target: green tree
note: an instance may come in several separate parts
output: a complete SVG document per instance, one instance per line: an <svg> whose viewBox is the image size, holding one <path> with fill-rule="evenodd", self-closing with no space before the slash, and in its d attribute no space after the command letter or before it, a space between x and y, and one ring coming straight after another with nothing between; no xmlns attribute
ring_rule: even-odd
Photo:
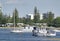
<svg viewBox="0 0 60 41"><path fill-rule="evenodd" d="M8 21L6 22L11 23L11 19L10 14L7 18Z"/></svg>
<svg viewBox="0 0 60 41"><path fill-rule="evenodd" d="M26 24L32 25L33 23L34 22L30 19L32 18L26 18Z"/></svg>
<svg viewBox="0 0 60 41"><path fill-rule="evenodd" d="M48 21L51 22L54 18L54 14L52 12L48 12L49 16L48 14Z"/></svg>
<svg viewBox="0 0 60 41"><path fill-rule="evenodd" d="M48 17L47 22L48 26L51 26L54 19L54 13L50 12L48 12Z"/></svg>
<svg viewBox="0 0 60 41"><path fill-rule="evenodd" d="M33 19L34 23L39 23L40 19L40 17L39 13L37 9L37 7L35 7L34 10L34 21Z"/></svg>
<svg viewBox="0 0 60 41"><path fill-rule="evenodd" d="M3 14L1 10L0 11L0 24L2 24Z"/></svg>
<svg viewBox="0 0 60 41"><path fill-rule="evenodd" d="M41 22L39 23L47 23L47 19L43 19L39 21Z"/></svg>
<svg viewBox="0 0 60 41"><path fill-rule="evenodd" d="M7 15L3 15L2 20L2 24L6 24L8 22L7 19Z"/></svg>
<svg viewBox="0 0 60 41"><path fill-rule="evenodd" d="M0 24L2 27L2 24L6 24L7 22L7 15L3 15L2 11L0 9Z"/></svg>
<svg viewBox="0 0 60 41"><path fill-rule="evenodd" d="M21 20L22 23L26 24L27 22L26 23L27 20L24 16Z"/></svg>
<svg viewBox="0 0 60 41"><path fill-rule="evenodd" d="M60 17L56 17L58 18L54 19L53 24L53 26L58 27L60 27Z"/></svg>
<svg viewBox="0 0 60 41"><path fill-rule="evenodd" d="M12 21L13 23L15 24L16 27L19 20L18 13L17 9L15 8L14 12L13 12ZM15 22L15 23L14 23Z"/></svg>

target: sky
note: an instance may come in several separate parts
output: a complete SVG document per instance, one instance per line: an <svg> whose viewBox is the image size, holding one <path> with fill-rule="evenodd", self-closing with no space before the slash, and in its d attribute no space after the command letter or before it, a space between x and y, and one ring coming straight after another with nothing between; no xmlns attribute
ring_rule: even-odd
<svg viewBox="0 0 60 41"><path fill-rule="evenodd" d="M19 15L19 17L25 17L27 13L28 14L31 14L32 13L33 15L34 11L34 7L36 6L39 11L40 14L46 13L50 11L51 11L55 14L55 18L56 17L60 16L60 0L0 0L0 5L2 8L2 12L5 14L12 16L14 9L17 8Z"/></svg>

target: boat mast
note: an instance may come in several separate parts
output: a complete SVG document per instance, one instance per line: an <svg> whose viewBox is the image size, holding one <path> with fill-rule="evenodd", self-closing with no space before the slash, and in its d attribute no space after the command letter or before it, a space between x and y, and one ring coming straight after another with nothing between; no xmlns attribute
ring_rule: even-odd
<svg viewBox="0 0 60 41"><path fill-rule="evenodd" d="M14 13L14 30L15 28L15 11Z"/></svg>

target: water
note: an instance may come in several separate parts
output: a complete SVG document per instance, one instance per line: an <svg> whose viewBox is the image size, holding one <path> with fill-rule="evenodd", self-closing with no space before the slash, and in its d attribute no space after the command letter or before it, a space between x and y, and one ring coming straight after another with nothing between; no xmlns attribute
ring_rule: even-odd
<svg viewBox="0 0 60 41"><path fill-rule="evenodd" d="M57 32L57 36L53 37L38 37L32 36L32 33L11 33L10 30L12 29L4 29L0 28L0 41L59 41L60 39L60 33Z"/></svg>

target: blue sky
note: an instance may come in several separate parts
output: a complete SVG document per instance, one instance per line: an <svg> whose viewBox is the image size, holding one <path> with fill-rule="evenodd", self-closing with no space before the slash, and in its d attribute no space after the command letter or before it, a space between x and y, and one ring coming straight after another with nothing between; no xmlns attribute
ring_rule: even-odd
<svg viewBox="0 0 60 41"><path fill-rule="evenodd" d="M0 0L0 6L2 6L2 9L3 13L9 15L10 14L11 16L13 12L16 7L19 13L19 16L22 17L26 16L26 14L34 13L34 7L37 6L38 11L39 9L40 14L50 12L48 11L52 11L55 15L55 17L60 16L60 0Z"/></svg>

